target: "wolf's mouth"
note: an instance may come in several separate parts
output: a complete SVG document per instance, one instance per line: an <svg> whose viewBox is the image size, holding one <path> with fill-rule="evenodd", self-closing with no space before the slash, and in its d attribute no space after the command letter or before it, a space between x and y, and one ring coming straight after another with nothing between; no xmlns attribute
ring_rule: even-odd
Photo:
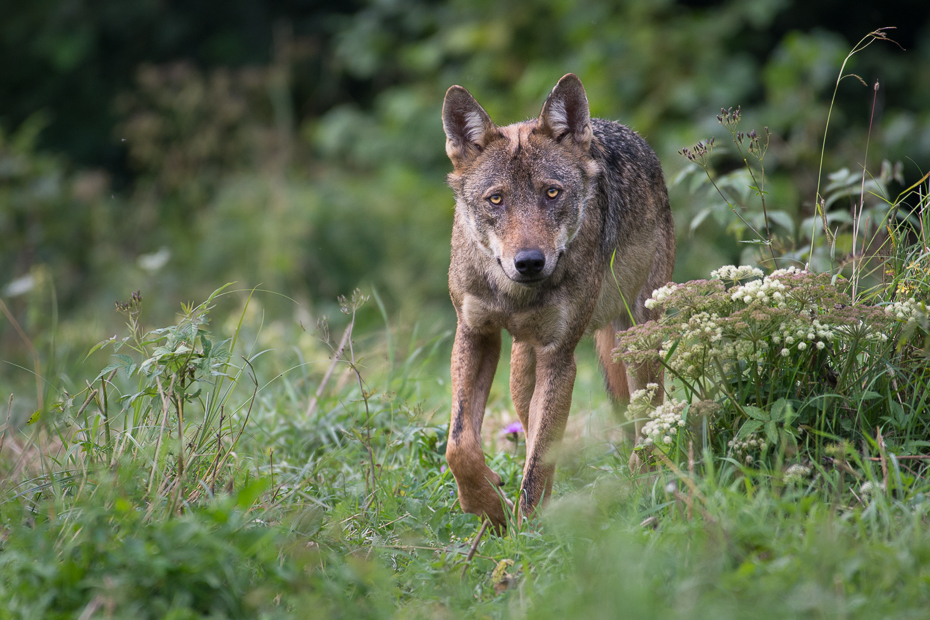
<svg viewBox="0 0 930 620"><path fill-rule="evenodd" d="M555 264L550 272L546 274L544 269L542 273L520 273L512 274L504 267L500 256L496 259L498 264L506 276L513 282L530 287L536 286L550 279L558 265L564 251L560 251L556 257Z"/></svg>
<svg viewBox="0 0 930 620"><path fill-rule="evenodd" d="M543 277L529 278L522 276L519 278L509 278L516 283L525 285L530 286L534 286L539 284L547 280L548 276Z"/></svg>

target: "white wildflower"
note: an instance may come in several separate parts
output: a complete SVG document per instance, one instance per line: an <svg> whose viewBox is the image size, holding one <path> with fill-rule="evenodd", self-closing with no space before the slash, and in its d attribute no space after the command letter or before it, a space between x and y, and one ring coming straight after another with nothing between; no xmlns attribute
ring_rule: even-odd
<svg viewBox="0 0 930 620"><path fill-rule="evenodd" d="M741 266L737 267L732 265L728 265L711 272L711 279L727 280L735 282L744 279L755 277L762 277L763 273L760 269L748 266Z"/></svg>
<svg viewBox="0 0 930 620"><path fill-rule="evenodd" d="M793 464L786 469L784 476L785 481L798 481L805 478L810 475L812 469L808 466L799 464Z"/></svg>
<svg viewBox="0 0 930 620"><path fill-rule="evenodd" d="M677 290L678 284L670 283L655 290L654 290L649 300L646 301L644 305L648 308L651 309L658 305L663 304L673 292Z"/></svg>
<svg viewBox="0 0 930 620"><path fill-rule="evenodd" d="M643 427L641 431L647 445L658 444L671 445L673 436L677 434L678 428L684 424L682 416L686 403L675 399L670 399L647 414L650 419Z"/></svg>
<svg viewBox="0 0 930 620"><path fill-rule="evenodd" d="M880 483L874 484L870 481L866 481L859 487L860 494L867 496L877 491L882 493L885 489L884 484Z"/></svg>
<svg viewBox="0 0 930 620"><path fill-rule="evenodd" d="M657 383L648 383L645 389L637 390L631 395L629 404L627 408L626 415L627 419L631 421L649 417L649 413L652 409L652 403L658 388Z"/></svg>

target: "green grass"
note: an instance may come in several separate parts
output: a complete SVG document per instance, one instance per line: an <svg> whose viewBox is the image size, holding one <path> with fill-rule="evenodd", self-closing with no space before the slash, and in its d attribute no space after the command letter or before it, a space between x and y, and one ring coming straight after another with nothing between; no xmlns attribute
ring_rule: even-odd
<svg viewBox="0 0 930 620"><path fill-rule="evenodd" d="M921 460L897 460L893 444L833 448L832 456L809 463L810 473L793 478L771 462L749 469L722 452L693 454L693 468L686 458L634 477L626 466L629 454L602 390L589 343L582 343L573 412L553 500L538 520L517 527L504 539L484 533L471 560L467 558L481 523L456 505L454 480L443 466L447 417L449 333L441 328L384 326L357 333L325 385L314 414L307 416L309 402L332 363L327 355L343 334L333 333L327 346L297 326L262 322L257 300L242 292L245 311L210 320L209 303L190 309L178 325L144 334L133 328L113 367L79 369L96 380L85 391L62 398L62 405L22 430L5 429L0 462L0 618L390 618L503 617L564 618L921 618L930 604L930 490ZM494 433L509 421L505 358L493 388L486 434L492 463L515 495L522 467L520 449Z"/></svg>

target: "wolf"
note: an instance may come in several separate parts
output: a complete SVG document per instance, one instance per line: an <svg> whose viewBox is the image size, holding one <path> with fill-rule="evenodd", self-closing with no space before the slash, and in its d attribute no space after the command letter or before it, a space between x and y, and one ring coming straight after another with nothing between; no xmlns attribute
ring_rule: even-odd
<svg viewBox="0 0 930 620"><path fill-rule="evenodd" d="M490 388L499 359L504 328L512 335L510 386L513 405L526 433L526 458L518 503L519 515L529 516L551 493L555 468L553 450L563 438L577 369L573 351L584 335L593 334L607 389L617 403L628 401L630 393L662 378L661 369L650 364L630 368L612 358L618 332L656 317L644 304L654 290L670 281L675 257L674 225L664 177L656 154L638 134L617 122L591 118L585 89L577 76L569 73L558 81L536 119L498 127L465 87L451 86L445 96L442 112L447 154L454 168L447 178L455 198L448 288L458 318L451 361L453 399L446 458L456 481L461 509L487 519L498 532L505 533L511 504L500 491L501 477L486 465L480 433ZM661 389L654 404L661 404Z"/></svg>

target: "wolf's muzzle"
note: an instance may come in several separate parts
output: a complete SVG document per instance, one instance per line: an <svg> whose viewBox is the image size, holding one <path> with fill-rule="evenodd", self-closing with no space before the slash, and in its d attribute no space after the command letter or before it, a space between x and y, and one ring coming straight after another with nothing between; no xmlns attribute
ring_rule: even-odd
<svg viewBox="0 0 930 620"><path fill-rule="evenodd" d="M535 278L544 270L546 262L545 256L539 249L525 249L518 251L514 259L514 267L519 275L530 278Z"/></svg>

